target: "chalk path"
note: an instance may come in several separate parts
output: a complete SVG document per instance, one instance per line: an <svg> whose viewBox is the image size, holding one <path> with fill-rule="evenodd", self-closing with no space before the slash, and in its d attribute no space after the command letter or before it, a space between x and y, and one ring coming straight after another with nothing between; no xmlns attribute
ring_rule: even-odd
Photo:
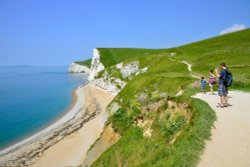
<svg viewBox="0 0 250 167"><path fill-rule="evenodd" d="M208 103L215 112L217 116L217 120L214 125L212 132L211 140L207 141L205 149L203 154L201 155L200 160L198 167L250 167L250 102L250 93L246 93L238 91L230 91L229 96L229 102L232 106L224 108L220 108L216 107L219 101L219 97L216 95L211 95L199 93L192 97L198 98ZM182 61L181 63L186 64L191 76L196 79L200 79L200 76L192 71L192 65L186 61Z"/></svg>
<svg viewBox="0 0 250 167"><path fill-rule="evenodd" d="M232 106L224 108L220 108L216 107L219 100L219 96L199 93L193 97L198 98L208 103L215 112L217 116L217 120L214 125L212 132L211 140L206 141L206 146L204 152L201 156L201 159L197 167L250 167L250 105L249 101L250 97L250 93L246 93L237 91L229 91L229 102Z"/></svg>

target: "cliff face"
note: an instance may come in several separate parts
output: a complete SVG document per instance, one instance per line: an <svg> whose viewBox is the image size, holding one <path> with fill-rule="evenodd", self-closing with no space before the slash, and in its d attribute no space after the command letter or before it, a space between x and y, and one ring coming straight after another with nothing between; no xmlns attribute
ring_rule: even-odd
<svg viewBox="0 0 250 167"><path fill-rule="evenodd" d="M140 64L138 61L134 61L126 63L127 64L120 63L110 67L106 70L105 67L102 63L100 59L100 55L98 49L94 49L94 52L91 64L90 74L88 79L90 83L103 89L114 94L118 94L125 86L129 80L130 80L135 76L141 73L147 72L147 68L140 69Z"/></svg>
<svg viewBox="0 0 250 167"><path fill-rule="evenodd" d="M68 69L69 72L72 73L90 73L90 69L88 67L81 65L78 64L73 62L73 64L72 62Z"/></svg>
<svg viewBox="0 0 250 167"><path fill-rule="evenodd" d="M94 80L94 79L98 74L101 71L105 69L104 65L101 63L100 59L100 55L98 50L96 49L94 49L93 53L93 57L91 63L90 76L89 74L88 80L90 81Z"/></svg>

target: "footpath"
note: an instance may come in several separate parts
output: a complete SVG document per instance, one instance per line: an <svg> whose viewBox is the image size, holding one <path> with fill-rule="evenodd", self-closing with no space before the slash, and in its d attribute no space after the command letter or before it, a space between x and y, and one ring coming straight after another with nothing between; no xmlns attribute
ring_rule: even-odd
<svg viewBox="0 0 250 167"><path fill-rule="evenodd" d="M219 100L219 97L216 95L212 95L199 93L194 96L194 98L198 98L208 103L215 112L217 116L217 120L214 125L212 132L211 140L206 141L205 152L201 155L200 162L197 167L250 167L250 105L249 101L250 97L250 93L246 93L238 91L229 91L229 102L232 106L224 108L220 108L216 107Z"/></svg>

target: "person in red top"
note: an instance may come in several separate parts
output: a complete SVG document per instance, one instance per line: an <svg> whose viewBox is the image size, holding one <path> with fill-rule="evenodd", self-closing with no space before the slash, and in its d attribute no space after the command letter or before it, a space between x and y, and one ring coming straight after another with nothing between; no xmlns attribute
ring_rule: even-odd
<svg viewBox="0 0 250 167"><path fill-rule="evenodd" d="M213 70L210 70L209 73L210 76L209 79L210 92L212 95L216 95L215 94L213 91L213 87L216 83L216 77L213 73Z"/></svg>

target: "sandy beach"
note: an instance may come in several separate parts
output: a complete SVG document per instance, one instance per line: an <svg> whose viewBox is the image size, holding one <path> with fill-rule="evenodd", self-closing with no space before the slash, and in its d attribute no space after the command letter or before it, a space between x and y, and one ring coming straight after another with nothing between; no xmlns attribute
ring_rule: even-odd
<svg viewBox="0 0 250 167"><path fill-rule="evenodd" d="M90 85L86 85L86 86L78 88L76 92L77 99L69 112L55 123L38 133L15 145L0 152L0 166L18 166L51 167L74 166L79 165L85 159L87 151L100 135L102 131L106 120L105 111L106 106L111 102L114 97L112 94Z"/></svg>
<svg viewBox="0 0 250 167"><path fill-rule="evenodd" d="M232 106L225 108L220 108L216 107L219 100L219 97L215 95L201 94L202 93L196 94L195 98L198 98L208 103L215 112L217 116L217 120L214 125L212 132L211 140L207 141L204 153L202 154L200 162L198 167L250 167L250 128L250 111L248 103L248 99L250 99L250 93L246 93L238 91L230 91L229 96L229 102Z"/></svg>

